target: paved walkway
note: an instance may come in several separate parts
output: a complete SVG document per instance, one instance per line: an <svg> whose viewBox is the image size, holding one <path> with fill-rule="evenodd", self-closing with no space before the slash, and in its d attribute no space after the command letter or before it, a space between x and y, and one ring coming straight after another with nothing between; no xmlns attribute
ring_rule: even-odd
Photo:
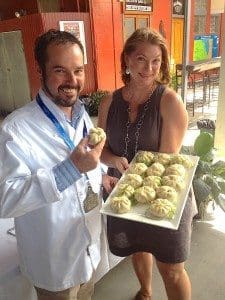
<svg viewBox="0 0 225 300"><path fill-rule="evenodd" d="M218 207L211 216L209 212L209 221L195 221L193 225L193 229L191 249L191 254L186 264L186 268L192 283L192 300L225 300L225 294L225 230L224 221L225 215ZM139 288L139 284L135 276L131 265L130 258L126 258L103 277L96 285L93 300L132 300L134 296ZM162 281L154 264L153 273L153 300L165 300L167 299Z"/></svg>

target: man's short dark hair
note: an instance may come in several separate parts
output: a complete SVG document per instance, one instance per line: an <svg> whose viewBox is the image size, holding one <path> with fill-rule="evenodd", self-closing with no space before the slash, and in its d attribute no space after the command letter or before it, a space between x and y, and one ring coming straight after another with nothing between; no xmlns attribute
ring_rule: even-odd
<svg viewBox="0 0 225 300"><path fill-rule="evenodd" d="M78 38L74 35L70 33L65 31L61 31L53 29L51 29L43 34L37 38L35 42L35 46L34 50L35 58L41 70L45 70L45 66L47 58L47 47L51 44L55 44L57 45L69 43L73 44L77 44L80 48L84 56L84 49L82 44Z"/></svg>

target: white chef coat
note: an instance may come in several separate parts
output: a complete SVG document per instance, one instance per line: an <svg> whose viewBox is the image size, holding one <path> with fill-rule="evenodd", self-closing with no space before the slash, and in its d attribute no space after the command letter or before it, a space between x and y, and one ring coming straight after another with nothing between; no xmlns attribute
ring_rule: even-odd
<svg viewBox="0 0 225 300"><path fill-rule="evenodd" d="M87 181L85 175L61 193L58 191L52 168L70 155L70 150L56 131L54 125L43 112L35 100L15 111L6 118L2 124L0 134L0 217L14 217L20 262L21 271L35 286L52 291L62 290L86 282L90 279L100 260L100 243L101 221L99 209L101 204L88 213L84 213L83 206L87 188ZM78 123L76 130L67 122L64 113L40 90L39 94L45 104L55 116L73 141L76 146L83 136L83 128L84 120L88 130L93 126L86 110ZM94 192L100 193L101 179L101 168L97 168L87 173Z"/></svg>

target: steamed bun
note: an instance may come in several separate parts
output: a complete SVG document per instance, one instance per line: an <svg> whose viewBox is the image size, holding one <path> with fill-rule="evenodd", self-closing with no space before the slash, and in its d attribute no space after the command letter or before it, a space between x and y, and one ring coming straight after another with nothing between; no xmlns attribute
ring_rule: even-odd
<svg viewBox="0 0 225 300"><path fill-rule="evenodd" d="M156 197L156 193L154 189L148 186L142 186L135 190L134 195L135 199L140 203L150 203Z"/></svg>
<svg viewBox="0 0 225 300"><path fill-rule="evenodd" d="M170 166L166 168L164 175L177 175L183 177L185 177L185 169L183 165L179 164L174 164L170 165Z"/></svg>
<svg viewBox="0 0 225 300"><path fill-rule="evenodd" d="M106 138L106 135L103 129L99 127L94 127L96 128L91 128L89 132L89 144L91 145L95 145L99 143L104 139Z"/></svg>
<svg viewBox="0 0 225 300"><path fill-rule="evenodd" d="M132 196L134 192L134 188L130 185L126 183L121 183L117 186L117 190L116 195L119 196L124 196L128 197L128 198Z"/></svg>
<svg viewBox="0 0 225 300"><path fill-rule="evenodd" d="M177 194L176 190L172 187L168 186L160 186L160 187L156 189L157 198L161 198L166 199L172 202L176 202L177 198Z"/></svg>
<svg viewBox="0 0 225 300"><path fill-rule="evenodd" d="M175 213L176 209L175 205L166 199L162 199L158 198L156 199L150 203L149 207L146 211L146 217L152 218L150 217L155 216L161 218L166 218L170 219L174 218Z"/></svg>
<svg viewBox="0 0 225 300"><path fill-rule="evenodd" d="M169 154L163 153L157 153L154 158L154 162L157 162L163 165L168 165L170 163L171 157Z"/></svg>
<svg viewBox="0 0 225 300"><path fill-rule="evenodd" d="M143 163L147 165L148 166L153 162L154 154L148 151L139 151L136 156L136 162Z"/></svg>
<svg viewBox="0 0 225 300"><path fill-rule="evenodd" d="M148 186L153 188L155 189L161 185L161 177L157 176L155 176L151 175L153 176L148 176L144 178L143 183L144 186Z"/></svg>
<svg viewBox="0 0 225 300"><path fill-rule="evenodd" d="M163 172L164 174L165 168L161 163L156 162L154 163L149 167L148 168L146 172L149 177L151 175L156 176L162 176Z"/></svg>
<svg viewBox="0 0 225 300"><path fill-rule="evenodd" d="M177 175L167 175L162 177L162 185L167 186L173 187L176 191L179 191L183 189L185 185L183 180L181 179L183 178Z"/></svg>
<svg viewBox="0 0 225 300"><path fill-rule="evenodd" d="M122 182L125 183L126 183L134 187L135 188L136 188L142 185L143 180L141 176L136 174L126 174L123 179Z"/></svg>
<svg viewBox="0 0 225 300"><path fill-rule="evenodd" d="M129 211L130 211L131 207L131 201L125 196L114 196L116 197L112 197L110 201L110 206L112 210L116 213L125 213Z"/></svg>
<svg viewBox="0 0 225 300"><path fill-rule="evenodd" d="M143 163L134 163L130 165L128 172L129 173L141 175L146 171L148 167Z"/></svg>
<svg viewBox="0 0 225 300"><path fill-rule="evenodd" d="M193 163L190 158L184 155L180 154L174 154L171 159L171 163L174 164L180 164L184 166L186 168L191 168L193 165Z"/></svg>

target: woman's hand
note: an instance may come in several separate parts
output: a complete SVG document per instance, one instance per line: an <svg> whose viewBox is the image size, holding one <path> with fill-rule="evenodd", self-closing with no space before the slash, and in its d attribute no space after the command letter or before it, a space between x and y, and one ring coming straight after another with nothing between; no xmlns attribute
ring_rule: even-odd
<svg viewBox="0 0 225 300"><path fill-rule="evenodd" d="M119 179L115 177L110 176L106 174L105 174L103 175L102 176L102 184L108 194L111 193L112 190L118 181Z"/></svg>
<svg viewBox="0 0 225 300"><path fill-rule="evenodd" d="M118 171L122 174L128 169L129 165L128 160L124 157L116 157L114 163L115 168L119 170Z"/></svg>

